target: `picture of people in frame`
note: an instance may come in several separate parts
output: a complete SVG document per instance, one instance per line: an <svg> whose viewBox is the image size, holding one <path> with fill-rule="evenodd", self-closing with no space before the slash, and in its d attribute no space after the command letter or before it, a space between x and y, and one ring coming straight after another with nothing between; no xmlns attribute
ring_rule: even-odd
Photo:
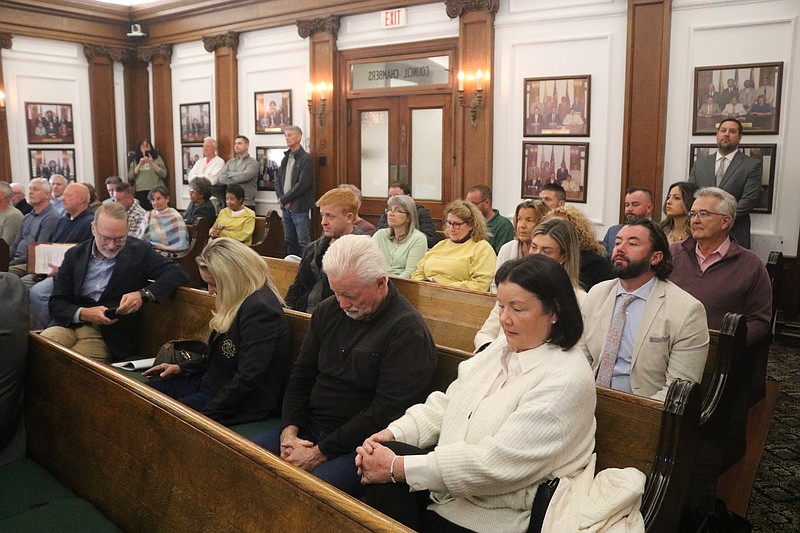
<svg viewBox="0 0 800 533"><path fill-rule="evenodd" d="M283 134L285 127L292 124L291 105L291 90L284 90L273 92L265 92L255 93L255 130L256 134Z"/></svg>
<svg viewBox="0 0 800 533"><path fill-rule="evenodd" d="M182 183L188 185L189 181L187 176L193 167L203 156L203 146L182 146Z"/></svg>
<svg viewBox="0 0 800 533"><path fill-rule="evenodd" d="M744 134L770 134L779 132L780 94L783 62L767 64L754 64L710 67L700 67L695 69L695 83L693 125L693 134L714 134L722 118L735 118L742 123Z"/></svg>
<svg viewBox="0 0 800 533"><path fill-rule="evenodd" d="M524 136L589 136L590 75L577 77L547 78L529 78L524 80Z"/></svg>
<svg viewBox="0 0 800 533"><path fill-rule="evenodd" d="M560 185L565 189L568 201L586 203L586 192L588 161L588 143L576 143L572 144L523 142L523 163L522 198L538 198L543 187L550 183L555 183Z"/></svg>
<svg viewBox="0 0 800 533"><path fill-rule="evenodd" d="M180 104L181 143L202 143L205 137L211 136L210 102L202 103Z"/></svg>
<svg viewBox="0 0 800 533"><path fill-rule="evenodd" d="M74 130L71 104L31 103L25 102L28 144L44 144L48 143L59 144L74 144Z"/></svg>
<svg viewBox="0 0 800 533"><path fill-rule="evenodd" d="M54 174L61 174L70 181L75 181L76 177L75 162L75 149L54 150L48 149L29 149L30 173L31 179L36 178L43 178L48 179Z"/></svg>
<svg viewBox="0 0 800 533"><path fill-rule="evenodd" d="M285 151L289 148L285 147L256 147L256 157L259 167L257 183L258 190L263 191L275 191L275 182L280 165Z"/></svg>

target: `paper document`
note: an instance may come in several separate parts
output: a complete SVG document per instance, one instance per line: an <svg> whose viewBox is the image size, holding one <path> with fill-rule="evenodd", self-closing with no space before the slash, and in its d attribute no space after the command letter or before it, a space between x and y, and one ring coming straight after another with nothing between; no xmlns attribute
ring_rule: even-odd
<svg viewBox="0 0 800 533"><path fill-rule="evenodd" d="M155 358L148 358L144 359L112 363L112 366L125 370L130 371L143 370L152 367L155 360Z"/></svg>
<svg viewBox="0 0 800 533"><path fill-rule="evenodd" d="M72 247L76 245L75 243L44 243L36 246L35 251L35 274L49 275L52 269L50 265L60 266L63 261L65 253Z"/></svg>

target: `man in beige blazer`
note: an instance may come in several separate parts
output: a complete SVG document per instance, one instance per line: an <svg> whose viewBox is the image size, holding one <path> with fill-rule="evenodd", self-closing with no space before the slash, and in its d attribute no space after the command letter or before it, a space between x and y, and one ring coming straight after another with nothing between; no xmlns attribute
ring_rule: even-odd
<svg viewBox="0 0 800 533"><path fill-rule="evenodd" d="M618 279L601 282L590 290L583 304L584 336L582 347L598 377L598 384L642 396L663 400L672 381L678 377L700 383L702 378L709 342L705 308L697 299L667 280L672 268L672 260L667 239L658 224L647 219L636 219L625 224L617 235L612 256L612 268ZM612 331L612 322L615 312L624 322L619 321ZM603 365L604 352L608 361Z"/></svg>

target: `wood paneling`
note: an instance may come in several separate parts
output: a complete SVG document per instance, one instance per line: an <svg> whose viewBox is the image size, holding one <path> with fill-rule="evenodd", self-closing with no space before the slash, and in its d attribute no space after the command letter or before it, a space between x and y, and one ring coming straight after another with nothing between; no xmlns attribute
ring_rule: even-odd
<svg viewBox="0 0 800 533"><path fill-rule="evenodd" d="M222 158L227 160L233 156L232 148L235 137L239 134L238 107L238 65L237 56L238 34L232 32L210 39L203 39L207 51L213 51L215 55L216 137L218 144L218 153Z"/></svg>
<svg viewBox="0 0 800 533"><path fill-rule="evenodd" d="M6 108L0 109L0 180L10 182L14 181L11 174L10 153L8 133L8 126L6 112ZM5 48L10 48L11 44L11 35L0 35L0 49ZM0 89L5 93L5 88L2 65L2 61L0 59ZM8 97L6 93L6 103Z"/></svg>
<svg viewBox="0 0 800 533"><path fill-rule="evenodd" d="M160 54L152 58L153 95L154 142L167 167L168 173L167 185L173 200L173 206L176 198L175 185L176 170L174 158L173 113L172 102L171 71L169 58Z"/></svg>
<svg viewBox="0 0 800 533"><path fill-rule="evenodd" d="M105 177L117 174L117 146L115 112L114 83L114 62L108 55L91 53L88 49L85 49L89 65L88 69L91 107L93 161L95 178L94 183L96 190L105 192Z"/></svg>
<svg viewBox="0 0 800 533"><path fill-rule="evenodd" d="M126 134L127 142L126 151L136 150L141 140L150 138L151 125L150 120L149 77L147 63L136 60L125 62L124 69L125 109L126 121ZM101 187L99 191L106 197L105 187ZM130 161L126 160L126 172ZM161 147L156 145L160 153Z"/></svg>
<svg viewBox="0 0 800 533"><path fill-rule="evenodd" d="M624 214L624 192L630 185L638 185L649 189L654 193L655 219L660 219L660 208L662 201L663 172L666 126L671 10L671 0L629 0L627 59L622 160L622 175L620 195L620 221Z"/></svg>

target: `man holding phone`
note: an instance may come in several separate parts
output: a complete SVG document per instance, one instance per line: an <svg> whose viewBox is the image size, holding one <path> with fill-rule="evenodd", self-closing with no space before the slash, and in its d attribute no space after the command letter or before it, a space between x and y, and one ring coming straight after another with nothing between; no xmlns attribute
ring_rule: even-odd
<svg viewBox="0 0 800 533"><path fill-rule="evenodd" d="M128 226L126 209L118 203L102 204L96 212L92 228L93 239L72 248L67 252L54 283L54 289L49 305L53 325L42 332L42 336L103 362L124 360L137 355L138 311L146 301L161 302L189 279L179 265L157 253L145 242L134 238L128 239L127 230ZM110 308L116 308L115 314L107 313Z"/></svg>

